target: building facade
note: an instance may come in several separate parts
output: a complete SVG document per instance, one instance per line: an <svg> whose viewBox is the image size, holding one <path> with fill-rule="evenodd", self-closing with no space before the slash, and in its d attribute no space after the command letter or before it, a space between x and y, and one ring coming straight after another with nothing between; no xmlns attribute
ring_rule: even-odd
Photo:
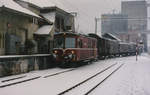
<svg viewBox="0 0 150 95"><path fill-rule="evenodd" d="M102 34L107 33L115 34L116 35L122 33L127 33L128 31L128 20L126 19L127 17L127 15L119 14L103 14L101 17L101 22L102 22L101 26L102 28Z"/></svg>
<svg viewBox="0 0 150 95"><path fill-rule="evenodd" d="M10 7L8 3L7 5L8 0L5 0L5 1L4 5L1 5L0 8L0 55L4 55L5 54L10 55L15 54L13 55L20 54L24 54L26 51L27 50L26 45L27 40L33 41L33 35L36 30L38 27L38 23L37 23L33 21L37 21L42 18L35 14L30 11L23 8L16 3L12 1L8 1L13 3L11 4L20 9L16 9L14 7Z"/></svg>
<svg viewBox="0 0 150 95"><path fill-rule="evenodd" d="M129 36L131 41L135 41L134 42L138 40L138 41L142 40L144 44L144 50L147 51L147 32L146 34L147 28L147 2L143 0L144 1L123 1L121 5L121 9L122 13L128 15L128 33L129 31L128 36Z"/></svg>
<svg viewBox="0 0 150 95"><path fill-rule="evenodd" d="M64 32L75 32L74 21L74 16L64 9L58 5L53 4L51 1L47 0L43 1L44 0L37 0L39 1L33 0L29 0L31 1L25 0L16 0L17 4L18 3L25 8L28 9L33 12L41 16L44 20L45 21L41 21L37 24L39 24L39 28L37 30L34 34L34 37L36 41L38 46L38 53L48 53L52 52L53 46L53 38L55 33Z"/></svg>

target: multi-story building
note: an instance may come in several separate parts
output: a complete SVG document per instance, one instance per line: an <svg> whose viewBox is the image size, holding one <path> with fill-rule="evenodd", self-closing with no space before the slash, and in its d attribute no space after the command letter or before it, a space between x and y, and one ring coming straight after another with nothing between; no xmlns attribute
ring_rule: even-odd
<svg viewBox="0 0 150 95"><path fill-rule="evenodd" d="M130 39L130 41L138 41L142 40L144 43L144 50L147 51L147 33L146 35L147 27L147 2L143 0L144 1L123 1L121 5L121 9L122 13L128 15L128 36Z"/></svg>
<svg viewBox="0 0 150 95"><path fill-rule="evenodd" d="M26 55L28 51L24 51L26 50L32 46L36 45L37 49L33 52L33 48L29 51L30 53L50 53L53 47L53 37L54 33L63 32L73 32L75 31L74 26L74 16L67 11L59 4L54 4L50 1L48 0L42 1L44 0L1 0L0 3L0 50L0 54L22 54L26 53Z"/></svg>
<svg viewBox="0 0 150 95"><path fill-rule="evenodd" d="M55 0L52 2L48 0L16 0L16 2L17 2L22 6L41 16L41 17L47 21L48 22L40 22L39 25L39 29L34 33L36 41L37 41L38 45L38 49L39 53L46 53L51 52L53 44L53 37L54 33L65 32L75 32L74 21L74 16L70 13L67 10L63 5L56 1ZM53 3L54 2L56 3Z"/></svg>
<svg viewBox="0 0 150 95"><path fill-rule="evenodd" d="M127 33L128 31L128 20L126 19L127 17L127 15L119 14L103 14L101 17L101 23L102 21L101 28L102 26L101 30L102 28L102 34L106 33L110 33L116 35L117 35L121 33Z"/></svg>

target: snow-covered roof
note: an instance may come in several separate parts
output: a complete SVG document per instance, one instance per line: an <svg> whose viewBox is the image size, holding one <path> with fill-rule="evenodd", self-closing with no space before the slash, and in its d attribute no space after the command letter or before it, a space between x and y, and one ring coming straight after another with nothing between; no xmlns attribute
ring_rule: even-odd
<svg viewBox="0 0 150 95"><path fill-rule="evenodd" d="M48 13L42 13L41 15L46 19L53 23L54 21L55 23L55 12L52 12Z"/></svg>
<svg viewBox="0 0 150 95"><path fill-rule="evenodd" d="M121 40L112 34L110 33L105 33L103 36L105 37L107 35L112 38L118 41L122 41Z"/></svg>
<svg viewBox="0 0 150 95"><path fill-rule="evenodd" d="M18 4L12 0L0 0L0 7L5 7L12 10L23 13L29 15L34 16L40 18L40 16L39 16L27 9L22 7Z"/></svg>
<svg viewBox="0 0 150 95"><path fill-rule="evenodd" d="M34 54L32 55L6 55L0 56L0 60L1 59L14 58L22 58L31 57L44 56L50 56L52 54Z"/></svg>
<svg viewBox="0 0 150 95"><path fill-rule="evenodd" d="M47 25L43 26L37 30L38 31L33 34L40 35L49 35L53 28L53 25Z"/></svg>
<svg viewBox="0 0 150 95"><path fill-rule="evenodd" d="M27 2L37 6L41 8L46 8L53 7L57 7L67 12L69 12L69 9L66 8L65 5L63 5L60 1L62 0L19 0L22 1Z"/></svg>

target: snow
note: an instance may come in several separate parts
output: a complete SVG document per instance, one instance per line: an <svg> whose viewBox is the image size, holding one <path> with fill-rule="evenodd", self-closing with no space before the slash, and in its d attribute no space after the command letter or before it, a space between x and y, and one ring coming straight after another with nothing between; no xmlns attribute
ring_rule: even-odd
<svg viewBox="0 0 150 95"><path fill-rule="evenodd" d="M52 54L35 54L31 55L8 55L0 56L0 58L17 58L26 57L30 57L43 56L50 56Z"/></svg>
<svg viewBox="0 0 150 95"><path fill-rule="evenodd" d="M96 89L89 95L150 95L150 87L149 83L150 77L150 56L145 54L144 55L138 56L138 61L136 61L136 57L135 56L129 57L118 58L103 60L101 60L92 64L84 66L70 72L65 73L50 77L46 78L43 77L47 75L48 75L56 70L67 70L65 69L51 69L43 71L35 71L33 75L32 74L26 75L30 77L41 76L39 79L34 80L26 82L11 86L3 88L0 88L0 95L51 95L56 95L61 92L84 80L106 68L113 64L118 63L116 66L105 72L97 78L96 79L92 79L88 84L85 84L78 89L74 90L73 93L69 93L68 95L82 95L86 88L87 89L88 89L92 87L92 85L96 84L103 78L111 72L118 66L122 64L124 64L121 68L110 77Z"/></svg>
<svg viewBox="0 0 150 95"><path fill-rule="evenodd" d="M111 33L107 33L103 35L108 35L115 39L115 40L120 41L121 41L121 40L112 34Z"/></svg>
<svg viewBox="0 0 150 95"><path fill-rule="evenodd" d="M140 56L138 61L136 62L132 57L127 59L127 61L125 61L125 65L121 68L119 72L116 73L112 76L103 84L99 87L93 92L92 91L91 95L99 95L101 92L104 95L150 95L150 68L150 56Z"/></svg>
<svg viewBox="0 0 150 95"><path fill-rule="evenodd" d="M90 80L82 85L81 85L78 87L72 90L65 94L66 95L84 95L91 89L96 85L102 81L109 75L117 68L119 68L117 67L121 65L119 64L117 65L115 65L115 66L111 68L99 75Z"/></svg>
<svg viewBox="0 0 150 95"><path fill-rule="evenodd" d="M34 34L41 35L49 35L53 28L53 25L45 25L43 26L37 30Z"/></svg>
<svg viewBox="0 0 150 95"><path fill-rule="evenodd" d="M37 71L33 71L28 73L17 75L10 76L2 78L0 78L0 87L2 85L6 85L7 84L16 82L28 79L40 76L43 76L52 75L56 73L63 72L68 70L70 69L64 69L56 68L52 68L54 69L47 70ZM15 80L2 83L2 81L9 80L10 79L19 78L17 77L22 77L24 78L17 79Z"/></svg>
<svg viewBox="0 0 150 95"><path fill-rule="evenodd" d="M55 18L56 14L55 12L51 12L49 13L42 13L41 15L45 18L51 22L55 23L53 22L55 22Z"/></svg>
<svg viewBox="0 0 150 95"><path fill-rule="evenodd" d="M47 95L51 94L52 95L56 95L62 91L72 86L77 83L82 81L83 80L84 80L90 76L94 74L100 70L101 70L111 65L116 62L111 63L107 64L106 65L107 61L108 60L102 62L102 64L100 64L98 63L100 62L94 63L98 65L89 65L82 67L81 67L78 69L71 72L66 73L55 76L46 78L42 78L45 76L41 76L41 78L36 80L31 81L19 84L0 89L0 95L2 94L3 95L9 95L10 93L14 95L44 95L42 94ZM9 89L9 93L8 91Z"/></svg>
<svg viewBox="0 0 150 95"><path fill-rule="evenodd" d="M20 0L22 1L30 3L35 5L41 8L46 8L50 7L48 8L53 7L57 7L66 11L69 11L69 9L65 7L66 6L62 4L61 1L62 0Z"/></svg>
<svg viewBox="0 0 150 95"><path fill-rule="evenodd" d="M33 16L40 18L41 17L37 15L29 10L27 10L27 9L22 7L18 4L12 0L0 0L0 7L5 7L19 12L27 14Z"/></svg>

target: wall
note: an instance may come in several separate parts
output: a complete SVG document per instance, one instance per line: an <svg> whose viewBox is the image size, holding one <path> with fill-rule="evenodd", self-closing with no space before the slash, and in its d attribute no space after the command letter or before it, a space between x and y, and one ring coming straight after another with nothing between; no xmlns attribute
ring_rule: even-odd
<svg viewBox="0 0 150 95"><path fill-rule="evenodd" d="M5 25L4 27L4 21L3 16L1 10L0 12L0 55L3 55L4 53L4 29Z"/></svg>
<svg viewBox="0 0 150 95"><path fill-rule="evenodd" d="M4 57L4 56L2 57L1 55L0 60L0 77L2 77L12 75L18 74L25 73L36 70L41 70L50 68L54 66L55 65L54 63L51 55L29 55L31 56L25 55L27 56L23 56L19 57L18 56L14 57L16 56Z"/></svg>
<svg viewBox="0 0 150 95"><path fill-rule="evenodd" d="M2 37L0 41L4 43L1 43L0 55L4 54L4 51L6 54L7 50L5 50L10 48L9 44L10 46L10 41L7 41L6 36L7 33L10 36L16 36L17 39L20 39L20 41L18 41L18 43L20 46L24 46L26 39L30 39L33 40L33 34L38 28L37 21L38 20L32 17L29 17L25 16L22 14L18 13L18 14L6 11L2 11L1 13L0 20L0 31L1 35L4 35L3 39ZM8 53L10 52L8 49ZM12 54L14 54L13 52ZM15 45L15 42L14 43ZM6 43L8 44L5 44Z"/></svg>

